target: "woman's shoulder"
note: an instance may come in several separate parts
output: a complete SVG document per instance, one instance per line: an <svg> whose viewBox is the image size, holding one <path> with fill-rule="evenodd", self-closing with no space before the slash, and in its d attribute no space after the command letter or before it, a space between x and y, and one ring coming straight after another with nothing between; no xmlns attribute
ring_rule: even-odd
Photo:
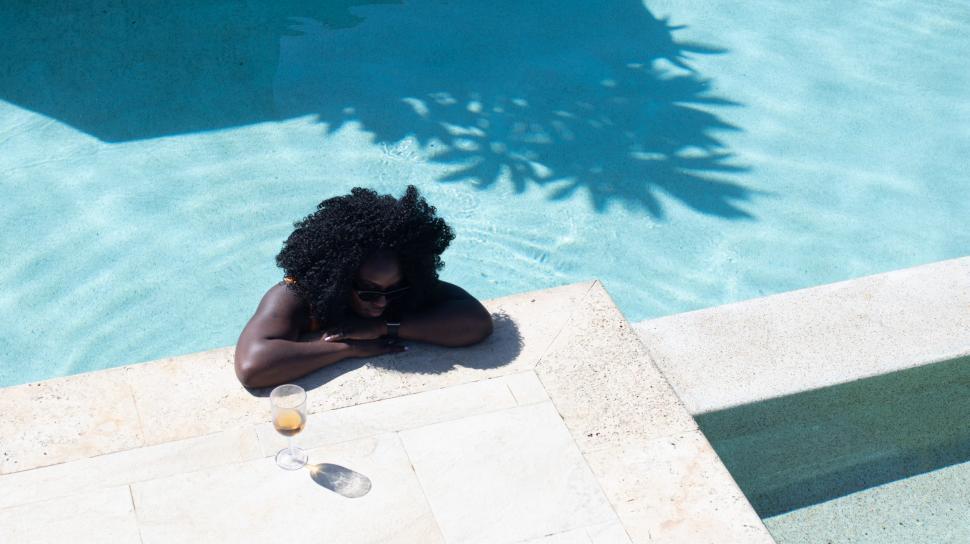
<svg viewBox="0 0 970 544"><path fill-rule="evenodd" d="M257 311L269 311L280 316L285 316L298 321L310 320L310 306L306 300L294 289L283 281L281 281L274 285L265 293Z"/></svg>
<svg viewBox="0 0 970 544"><path fill-rule="evenodd" d="M429 289L429 298L437 302L448 300L473 299L475 298L462 288L454 284L439 280Z"/></svg>

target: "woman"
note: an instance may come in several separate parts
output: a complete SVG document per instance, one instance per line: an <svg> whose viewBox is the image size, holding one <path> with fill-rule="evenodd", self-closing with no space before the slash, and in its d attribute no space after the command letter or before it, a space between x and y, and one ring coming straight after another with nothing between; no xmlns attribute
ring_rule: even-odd
<svg viewBox="0 0 970 544"><path fill-rule="evenodd" d="M491 317L481 303L459 287L437 279L443 264L440 257L455 235L412 185L399 200L364 188L354 188L351 194L328 199L318 204L317 211L298 222L275 261L285 272L284 280L268 290L242 332L235 351L235 374L245 387L271 386L289 381L349 357L370 357L407 350L398 340L416 340L447 346L465 346L481 341L493 331Z"/></svg>

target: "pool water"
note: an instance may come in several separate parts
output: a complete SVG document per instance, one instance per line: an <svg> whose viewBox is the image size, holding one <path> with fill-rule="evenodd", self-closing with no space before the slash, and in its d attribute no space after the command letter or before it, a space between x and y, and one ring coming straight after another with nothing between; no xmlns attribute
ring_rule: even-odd
<svg viewBox="0 0 970 544"><path fill-rule="evenodd" d="M488 3L431 1L230 3L177 1L136 10L103 0L69 11L57 3L6 3L0 10L6 40L0 51L0 260L0 316L0 387L232 344L264 291L281 277L272 260L293 224L323 199L361 185L398 195L409 182L417 185L457 231L443 276L483 299L599 277L630 321L640 320L970 254L970 188L966 175L970 150L970 13L960 2L831 3L814 6L740 4L736 2L530 2L496 8Z"/></svg>
<svg viewBox="0 0 970 544"><path fill-rule="evenodd" d="M970 519L965 514L970 507L970 428L966 423L970 408L970 357L963 357L698 415L697 423L779 544L842 542L881 544L887 542L939 544L968 542Z"/></svg>

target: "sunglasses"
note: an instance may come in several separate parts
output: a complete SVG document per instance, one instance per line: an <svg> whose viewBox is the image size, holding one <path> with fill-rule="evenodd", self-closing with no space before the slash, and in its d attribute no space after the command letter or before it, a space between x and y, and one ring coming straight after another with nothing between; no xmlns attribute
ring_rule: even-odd
<svg viewBox="0 0 970 544"><path fill-rule="evenodd" d="M359 299L365 302L372 302L377 300L383 296L389 301L399 298L404 293L410 289L410 286L406 286L385 291L371 290L365 290L354 287L354 291Z"/></svg>

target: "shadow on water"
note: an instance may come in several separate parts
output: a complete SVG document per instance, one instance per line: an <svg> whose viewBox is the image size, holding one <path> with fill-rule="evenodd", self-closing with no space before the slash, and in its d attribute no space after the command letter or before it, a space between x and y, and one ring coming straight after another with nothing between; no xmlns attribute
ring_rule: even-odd
<svg viewBox="0 0 970 544"><path fill-rule="evenodd" d="M313 18L329 28L348 28L362 22L348 10L365 2L349 0L329 0L322 2L283 0L269 2L216 0L212 1L176 0L165 2L14 0L0 5L0 23L4 36L4 45L0 50L0 99L59 120L106 142L118 142L238 126L277 119L273 98L273 80L279 59L280 37L297 33L293 17Z"/></svg>
<svg viewBox="0 0 970 544"><path fill-rule="evenodd" d="M352 121L373 135L376 144L394 145L415 140L431 162L446 166L440 182L466 182L483 190L507 179L519 193L534 185L556 200L583 192L600 212L614 202L661 217L665 214L657 194L663 193L702 213L733 219L752 217L740 205L758 194L731 179L747 169L735 162L719 135L736 129L712 111L736 104L713 93L711 83L689 66L689 57L724 53L714 47L675 40L676 27L656 17L638 0L592 2L540 0L503 4L500 10L487 2L415 0L404 3L390 1L170 2L151 7L99 0L74 10L59 2L19 2L1 9L7 42L1 53L0 98L69 124L103 140L113 142L216 129L313 114L333 132Z"/></svg>
<svg viewBox="0 0 970 544"><path fill-rule="evenodd" d="M970 358L962 358L696 416L699 425L760 516L769 517L843 496L869 488L970 460Z"/></svg>

